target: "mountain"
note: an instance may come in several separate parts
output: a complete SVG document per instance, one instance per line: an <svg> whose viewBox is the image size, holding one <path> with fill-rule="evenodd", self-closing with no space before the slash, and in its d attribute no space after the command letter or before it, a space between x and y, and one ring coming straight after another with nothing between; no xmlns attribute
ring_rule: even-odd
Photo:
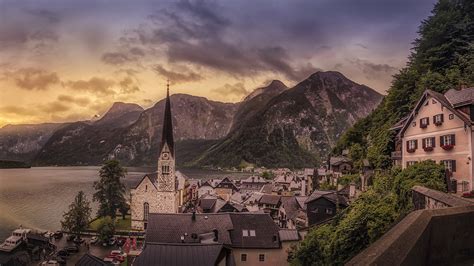
<svg viewBox="0 0 474 266"><path fill-rule="evenodd" d="M42 124L9 125L0 128L0 159L7 160L16 160L27 161L31 160L49 139L57 129L66 125L67 124L55 123L46 123Z"/></svg>
<svg viewBox="0 0 474 266"><path fill-rule="evenodd" d="M102 118L94 122L95 125L111 125L114 123L120 123L113 126L120 127L124 127L130 125L137 120L139 116L144 110L141 106L131 103L115 102Z"/></svg>
<svg viewBox="0 0 474 266"><path fill-rule="evenodd" d="M231 131L233 131L240 126L246 122L249 118L253 116L257 113L274 97L289 88L285 84L278 80L273 80L268 86L259 88L256 89L247 96L244 99L240 104L234 117Z"/></svg>
<svg viewBox="0 0 474 266"><path fill-rule="evenodd" d="M361 160L365 157L375 166L379 168L387 168L391 166L390 152L394 150L393 136L390 128L401 119L408 115L424 91L428 88L442 94L452 88L457 88L463 84L470 86L474 85L474 2L467 0L452 1L442 0L435 5L431 16L424 20L418 30L420 35L414 42L414 46L407 65L396 74L383 103L369 116L357 123L342 136L333 152L338 154L344 149L358 149L362 155Z"/></svg>
<svg viewBox="0 0 474 266"><path fill-rule="evenodd" d="M162 124L164 105L165 100L161 100L151 108L141 111L141 107L132 104L116 103L110 109L101 119L93 123L76 122L55 132L39 153L35 160L35 165L97 165L109 159L117 159L127 165L152 165L156 159ZM188 147L191 154L201 147L206 148L206 143L214 143L210 140L222 138L229 132L234 114L237 109L238 104L209 101L205 98L181 94L171 95L174 130L177 150L185 152L180 146L184 139L183 146ZM188 140L199 140L194 142Z"/></svg>
<svg viewBox="0 0 474 266"><path fill-rule="evenodd" d="M348 79L339 72L327 71L329 72L317 72L291 89L285 90L269 100L266 104L253 114L247 117L239 126L235 126L227 136L209 149L191 164L198 166L218 166L231 167L249 163L269 167L296 167L313 166L321 162L330 151L340 135L358 120L368 115L382 101L382 95L364 85L360 85Z"/></svg>
<svg viewBox="0 0 474 266"><path fill-rule="evenodd" d="M170 96L173 119L174 135L178 157L182 156L187 157L187 149L182 149L182 146L188 147L190 152L196 152L207 148L206 144L213 143L213 140L220 139L227 135L230 130L234 116L239 104L211 101L203 97L199 97L183 94L175 94ZM107 154L108 158L115 158L127 163L135 165L142 165L144 164L153 165L158 153L158 147L161 136L163 114L165 101L161 100L151 108L142 113L139 119L124 133L120 142L116 147Z"/></svg>

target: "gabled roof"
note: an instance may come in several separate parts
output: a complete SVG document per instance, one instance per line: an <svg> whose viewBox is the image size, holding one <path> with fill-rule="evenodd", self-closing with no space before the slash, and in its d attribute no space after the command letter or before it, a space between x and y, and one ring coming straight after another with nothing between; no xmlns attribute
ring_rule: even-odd
<svg viewBox="0 0 474 266"><path fill-rule="evenodd" d="M311 202L312 201L322 196L323 195L333 193L336 191L332 190L324 191L326 190L314 190L311 194L306 200L305 203Z"/></svg>
<svg viewBox="0 0 474 266"><path fill-rule="evenodd" d="M430 96L434 98L445 107L462 120L468 125L471 125L471 122L469 118L468 118L453 107L449 101L443 94L427 89L423 94L408 117L405 121L405 122L399 133L400 136L403 136L404 133L408 127L408 126L417 114L418 110L422 107L424 102L428 96Z"/></svg>
<svg viewBox="0 0 474 266"><path fill-rule="evenodd" d="M184 213L173 214L157 213L150 213L147 227L145 240L147 244L152 243L182 243L181 237L184 236L184 243L200 243L199 235L205 235L211 233L217 232L217 243L228 245L241 248L279 248L278 233L278 227L273 221L269 214L245 213L217 213L195 214L195 220L192 219L192 214ZM242 230L255 230L255 236L243 236Z"/></svg>
<svg viewBox="0 0 474 266"><path fill-rule="evenodd" d="M281 196L277 195L275 195L263 194L259 201L260 204L267 204L276 205L280 202L281 198Z"/></svg>
<svg viewBox="0 0 474 266"><path fill-rule="evenodd" d="M229 250L221 244L157 244L151 243L146 245L143 251L134 261L134 265L141 266L147 266L162 265L171 266L194 265L199 266L218 265L221 261L226 259L226 253L229 254Z"/></svg>
<svg viewBox="0 0 474 266"><path fill-rule="evenodd" d="M261 188L260 192L264 193L269 194L273 192L274 185L272 184L266 184Z"/></svg>
<svg viewBox="0 0 474 266"><path fill-rule="evenodd" d="M336 157L330 157L330 165L335 165L335 166L339 165L343 163L351 163L352 161L348 158L344 156L338 156Z"/></svg>
<svg viewBox="0 0 474 266"><path fill-rule="evenodd" d="M232 182L229 178L225 177L219 184L217 184L215 188L222 188L226 185L232 186L230 187L234 190L238 190L238 189L234 183L235 182Z"/></svg>
<svg viewBox="0 0 474 266"><path fill-rule="evenodd" d="M88 253L86 253L77 261L75 265L78 266L103 266L107 265L103 260Z"/></svg>
<svg viewBox="0 0 474 266"><path fill-rule="evenodd" d="M212 188L214 187L206 180L206 181L199 186L200 187L208 186Z"/></svg>
<svg viewBox="0 0 474 266"><path fill-rule="evenodd" d="M454 107L458 107L471 104L474 103L474 87L470 87L472 88L466 88L458 90L456 89L451 89L447 91L444 95L447 99Z"/></svg>
<svg viewBox="0 0 474 266"><path fill-rule="evenodd" d="M301 239L299 234L297 230L295 229L280 229L279 231L279 235L280 239L282 242L289 241L298 241Z"/></svg>
<svg viewBox="0 0 474 266"><path fill-rule="evenodd" d="M156 188L155 184L156 184L158 173L156 172L152 173L148 173L143 176L138 182L131 185L132 188L136 189L144 180L144 179L148 177L151 182L155 187Z"/></svg>

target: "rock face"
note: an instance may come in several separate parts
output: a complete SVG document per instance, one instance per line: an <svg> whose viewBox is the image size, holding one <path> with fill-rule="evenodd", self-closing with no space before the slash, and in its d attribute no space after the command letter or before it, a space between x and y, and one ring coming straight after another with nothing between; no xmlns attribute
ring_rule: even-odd
<svg viewBox="0 0 474 266"><path fill-rule="evenodd" d="M31 160L49 139L55 131L65 125L60 123L44 123L46 124L18 125L7 125L0 129L0 159L9 160L16 160L27 161Z"/></svg>
<svg viewBox="0 0 474 266"><path fill-rule="evenodd" d="M245 119L239 126L235 126L231 132L221 141L209 149L200 157L195 160L193 164L201 166L223 166L228 167L237 166L243 163L250 163L270 167L296 167L313 166L321 161L327 155L339 136L359 119L368 115L381 101L382 95L367 87L351 81L338 72L317 72L291 89L286 90L269 100L264 107Z"/></svg>
<svg viewBox="0 0 474 266"><path fill-rule="evenodd" d="M119 159L123 164L142 165L153 165L157 157L162 124L164 105L164 99L143 112L135 105L131 104L117 103L99 120L93 123L76 122L55 132L39 153L35 160L36 165L97 165L109 159ZM208 140L219 139L223 137L229 132L238 104L224 103L210 101L202 97L198 97L182 94L176 94L171 96L175 140L179 149L179 140ZM186 147L195 145L195 143L185 142ZM196 145L205 145L201 147L208 147L200 141ZM189 149L195 152L196 147Z"/></svg>

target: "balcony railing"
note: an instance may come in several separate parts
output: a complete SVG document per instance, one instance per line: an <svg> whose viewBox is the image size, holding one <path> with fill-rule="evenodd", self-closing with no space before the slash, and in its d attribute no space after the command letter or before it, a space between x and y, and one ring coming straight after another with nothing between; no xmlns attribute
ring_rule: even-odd
<svg viewBox="0 0 474 266"><path fill-rule="evenodd" d="M395 152L391 152L391 159L394 160L401 159L402 157L402 152L400 151L393 151Z"/></svg>

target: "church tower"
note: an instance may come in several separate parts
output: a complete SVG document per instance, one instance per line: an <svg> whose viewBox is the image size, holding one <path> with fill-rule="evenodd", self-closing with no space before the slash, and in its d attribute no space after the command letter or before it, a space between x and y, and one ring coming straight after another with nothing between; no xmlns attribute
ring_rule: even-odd
<svg viewBox="0 0 474 266"><path fill-rule="evenodd" d="M159 151L156 187L158 188L158 198L159 204L157 213L177 213L178 208L176 200L176 186L175 163L174 143L172 121L170 97L169 96L169 80L167 86L167 92L164 115L162 135Z"/></svg>

